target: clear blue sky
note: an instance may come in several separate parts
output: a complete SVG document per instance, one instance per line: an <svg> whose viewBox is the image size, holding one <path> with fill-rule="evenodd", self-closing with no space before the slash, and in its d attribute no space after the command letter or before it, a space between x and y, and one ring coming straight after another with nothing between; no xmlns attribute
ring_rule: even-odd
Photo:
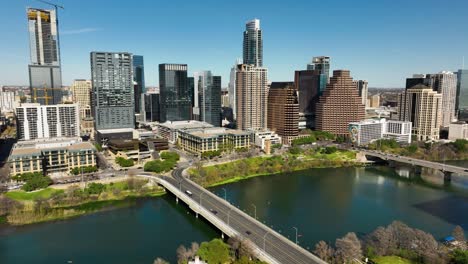
<svg viewBox="0 0 468 264"><path fill-rule="evenodd" d="M332 57L332 69L349 69L355 79L367 79L371 87L403 87L406 77L414 73L428 73L461 68L463 55L468 60L468 0L454 0L447 2L432 0L346 0L260 1L238 0L234 1L144 0L123 1L117 0L56 0L67 8L60 13L61 46L64 84L69 85L73 79L90 78L89 51L125 51L144 56L147 86L158 85L157 64L168 62L189 64L189 74L199 70L210 70L223 78L223 86L227 85L230 67L242 56L242 34L247 20L259 17L264 36L264 64L269 70L269 80L274 81L292 81L295 69L304 69L313 56L327 55ZM41 3L30 0L2 0L0 5L2 12L2 22L0 26L0 84L28 84L27 65L29 61L29 49L25 6L47 7Z"/></svg>

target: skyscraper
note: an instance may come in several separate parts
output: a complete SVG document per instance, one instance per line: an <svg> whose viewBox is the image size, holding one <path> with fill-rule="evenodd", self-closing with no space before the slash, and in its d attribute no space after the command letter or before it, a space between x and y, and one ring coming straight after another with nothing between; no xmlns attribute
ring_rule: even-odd
<svg viewBox="0 0 468 264"><path fill-rule="evenodd" d="M134 92L132 72L133 65L132 62L132 54L124 52L91 52L91 69L93 98L92 109L95 124L95 129L100 130L130 128L134 128Z"/></svg>
<svg viewBox="0 0 468 264"><path fill-rule="evenodd" d="M294 82L295 88L298 93L299 106L300 122L305 122L305 127L313 129L315 128L316 105L319 101L319 97L323 92L326 86L327 82L327 78L325 74L321 74L319 70L303 70L299 71L295 71L295 77Z"/></svg>
<svg viewBox="0 0 468 264"><path fill-rule="evenodd" d="M144 122L152 122L159 121L160 115L159 94L155 93L146 93L141 96L143 114L143 118Z"/></svg>
<svg viewBox="0 0 468 264"><path fill-rule="evenodd" d="M462 69L460 69L457 73L457 91L456 110L458 114L458 119L462 121L468 121L468 70Z"/></svg>
<svg viewBox="0 0 468 264"><path fill-rule="evenodd" d="M187 64L160 64L159 67L160 100L160 111L161 115L160 122L173 121L190 120L192 110L191 93L187 83Z"/></svg>
<svg viewBox="0 0 468 264"><path fill-rule="evenodd" d="M260 19L254 19L247 22L246 25L246 30L244 31L243 46L243 63L253 65L259 67L263 67L263 48L262 31L260 28Z"/></svg>
<svg viewBox="0 0 468 264"><path fill-rule="evenodd" d="M141 108L140 103L141 99L141 95L145 93L146 91L145 87L144 68L144 61L143 56L139 55L133 55L133 71L134 91L135 112L140 114Z"/></svg>
<svg viewBox="0 0 468 264"><path fill-rule="evenodd" d="M199 120L212 124L213 126L220 127L221 125L221 76L213 76L210 70L196 73L194 81L198 89L198 98L200 115Z"/></svg>
<svg viewBox="0 0 468 264"><path fill-rule="evenodd" d="M28 67L32 101L42 104L57 104L61 102L62 98L62 84L59 45L58 22L55 10L48 10L33 8L28 8L27 12L29 33L31 61Z"/></svg>
<svg viewBox="0 0 468 264"><path fill-rule="evenodd" d="M256 67L252 65L241 64L237 66L236 75L236 109L237 127L242 130L251 129L264 129L267 125L267 68Z"/></svg>
<svg viewBox="0 0 468 264"><path fill-rule="evenodd" d="M313 57L312 62L312 64L308 64L307 70L317 70L322 74L326 75L327 83L329 79L330 65L330 57L328 56L320 56L316 57Z"/></svg>
<svg viewBox="0 0 468 264"><path fill-rule="evenodd" d="M418 84L406 90L398 96L398 114L399 120L412 122L413 135L415 135L418 140L439 140L439 133L442 117L442 94L436 92L432 88L422 84Z"/></svg>
<svg viewBox="0 0 468 264"><path fill-rule="evenodd" d="M268 95L267 125L268 129L274 131L281 136L284 144L290 144L291 141L298 136L299 130L298 124L299 118L299 104L295 87L294 82L272 82Z"/></svg>
<svg viewBox="0 0 468 264"><path fill-rule="evenodd" d="M319 100L316 111L317 113L317 119L316 129L319 130L329 132L339 136L348 137L348 123L360 121L365 118L365 107L360 97L349 71L347 70L335 70L325 90Z"/></svg>
<svg viewBox="0 0 468 264"><path fill-rule="evenodd" d="M354 82L361 98L362 99L362 103L367 107L368 107L367 103L368 93L368 82L364 80L356 80Z"/></svg>
<svg viewBox="0 0 468 264"><path fill-rule="evenodd" d="M90 80L76 79L78 80L74 80L73 85L72 83L71 89L73 96L73 102L78 104L80 113L80 119L92 117L91 110L91 99L92 83Z"/></svg>
<svg viewBox="0 0 468 264"><path fill-rule="evenodd" d="M431 79L433 84L432 88L439 93L442 94L442 116L441 127L448 127L452 121L456 120L456 114L455 110L456 102L457 78L457 76L451 72L444 71L437 74L428 74L427 78Z"/></svg>

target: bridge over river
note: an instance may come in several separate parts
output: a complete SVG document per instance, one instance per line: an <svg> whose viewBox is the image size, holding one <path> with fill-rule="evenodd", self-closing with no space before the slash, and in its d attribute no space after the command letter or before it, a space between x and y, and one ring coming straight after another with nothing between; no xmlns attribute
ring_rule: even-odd
<svg viewBox="0 0 468 264"><path fill-rule="evenodd" d="M214 194L188 179L182 176L183 168L179 168L173 171L173 177L161 176L155 176L145 173L141 173L137 176L153 179L161 185L168 191L175 195L177 200L181 200L188 205L190 209L194 211L197 217L202 216L222 232L222 236L237 237L249 240L258 258L272 264L282 263L287 264L299 264L326 263L314 255L270 228Z"/></svg>

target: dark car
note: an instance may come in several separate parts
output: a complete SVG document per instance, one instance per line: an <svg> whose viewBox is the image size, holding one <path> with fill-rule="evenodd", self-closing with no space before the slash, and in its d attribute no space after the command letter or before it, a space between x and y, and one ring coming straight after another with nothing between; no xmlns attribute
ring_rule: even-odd
<svg viewBox="0 0 468 264"><path fill-rule="evenodd" d="M210 209L210 212L216 215L218 212L216 210L212 209Z"/></svg>
<svg viewBox="0 0 468 264"><path fill-rule="evenodd" d="M249 232L247 229L246 233L247 235L251 235L252 234L250 230Z"/></svg>

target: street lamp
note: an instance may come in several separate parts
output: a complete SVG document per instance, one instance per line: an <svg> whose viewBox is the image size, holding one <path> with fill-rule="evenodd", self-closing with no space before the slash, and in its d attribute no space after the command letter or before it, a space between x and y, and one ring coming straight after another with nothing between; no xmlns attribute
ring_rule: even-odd
<svg viewBox="0 0 468 264"><path fill-rule="evenodd" d="M254 207L254 213L255 211L254 216L254 218L257 219L257 212L256 214L257 209L255 205L254 204L250 204Z"/></svg>
<svg viewBox="0 0 468 264"><path fill-rule="evenodd" d="M295 243L298 244L298 231L297 227L291 227L296 230L294 231L296 232L295 235Z"/></svg>
<svg viewBox="0 0 468 264"><path fill-rule="evenodd" d="M227 215L227 223L229 227L229 216L232 209L230 208Z"/></svg>
<svg viewBox="0 0 468 264"><path fill-rule="evenodd" d="M199 203L201 207L202 205L202 195L205 193L202 191L199 197L200 198L200 202Z"/></svg>
<svg viewBox="0 0 468 264"><path fill-rule="evenodd" d="M227 192L225 188L222 188L222 189L224 192L224 198L227 202Z"/></svg>
<svg viewBox="0 0 468 264"><path fill-rule="evenodd" d="M266 236L268 235L269 231L266 231L268 232L264 235L263 240L263 249L266 253L265 246Z"/></svg>

